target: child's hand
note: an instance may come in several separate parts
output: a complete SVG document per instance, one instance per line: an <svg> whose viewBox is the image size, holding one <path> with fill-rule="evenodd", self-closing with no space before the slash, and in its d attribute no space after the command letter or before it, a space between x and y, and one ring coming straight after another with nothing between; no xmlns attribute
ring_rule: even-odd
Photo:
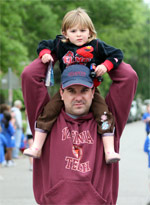
<svg viewBox="0 0 150 205"><path fill-rule="evenodd" d="M43 63L48 63L50 61L54 61L52 56L49 54L44 54L41 59Z"/></svg>
<svg viewBox="0 0 150 205"><path fill-rule="evenodd" d="M107 68L102 64L101 64L97 66L95 71L97 76L101 76L107 72Z"/></svg>

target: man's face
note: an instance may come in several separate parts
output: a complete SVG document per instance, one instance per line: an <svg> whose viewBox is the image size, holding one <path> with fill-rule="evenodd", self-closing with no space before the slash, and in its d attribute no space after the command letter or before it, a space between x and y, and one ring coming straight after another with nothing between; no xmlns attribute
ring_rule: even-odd
<svg viewBox="0 0 150 205"><path fill-rule="evenodd" d="M93 89L80 85L73 85L63 89L65 90L60 89L60 94L63 101L64 101L65 109L66 112L73 115L80 116L86 115L89 111L91 105L95 90L93 87Z"/></svg>

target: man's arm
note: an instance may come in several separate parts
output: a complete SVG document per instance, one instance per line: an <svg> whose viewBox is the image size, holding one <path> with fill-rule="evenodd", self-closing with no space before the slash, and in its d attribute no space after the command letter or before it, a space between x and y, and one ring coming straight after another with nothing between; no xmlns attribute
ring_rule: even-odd
<svg viewBox="0 0 150 205"><path fill-rule="evenodd" d="M113 82L111 86L108 94L106 97L106 103L107 103L110 110L113 114L115 117L116 136L118 141L126 124L131 106L132 101L135 95L136 90L137 86L138 78L136 73L129 64L122 62L117 69L114 69L109 72L110 78L111 78Z"/></svg>
<svg viewBox="0 0 150 205"><path fill-rule="evenodd" d="M26 67L25 68L21 75L22 79L22 88L25 106L27 110L28 117L30 126L33 134L34 134L34 124L39 114L41 113L44 106L50 99L49 95L45 86L45 85L44 81L47 70L47 64L43 64L39 58L36 58L31 64Z"/></svg>

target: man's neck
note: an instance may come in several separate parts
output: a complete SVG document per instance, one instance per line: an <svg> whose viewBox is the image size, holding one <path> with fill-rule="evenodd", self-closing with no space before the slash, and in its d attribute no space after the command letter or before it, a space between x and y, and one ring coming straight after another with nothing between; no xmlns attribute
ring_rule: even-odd
<svg viewBox="0 0 150 205"><path fill-rule="evenodd" d="M66 113L67 115L74 119L80 118L78 117L80 116L73 115L69 113Z"/></svg>

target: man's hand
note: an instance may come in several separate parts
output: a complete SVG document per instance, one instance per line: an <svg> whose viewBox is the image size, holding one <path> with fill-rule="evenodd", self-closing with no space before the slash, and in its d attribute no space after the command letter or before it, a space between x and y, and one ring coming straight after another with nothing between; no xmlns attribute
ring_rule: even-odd
<svg viewBox="0 0 150 205"><path fill-rule="evenodd" d="M101 64L97 66L95 71L98 78L99 75L100 76L101 76L107 72L107 68L102 64Z"/></svg>
<svg viewBox="0 0 150 205"><path fill-rule="evenodd" d="M51 61L54 61L52 56L49 54L44 54L41 59L43 63L47 63Z"/></svg>

